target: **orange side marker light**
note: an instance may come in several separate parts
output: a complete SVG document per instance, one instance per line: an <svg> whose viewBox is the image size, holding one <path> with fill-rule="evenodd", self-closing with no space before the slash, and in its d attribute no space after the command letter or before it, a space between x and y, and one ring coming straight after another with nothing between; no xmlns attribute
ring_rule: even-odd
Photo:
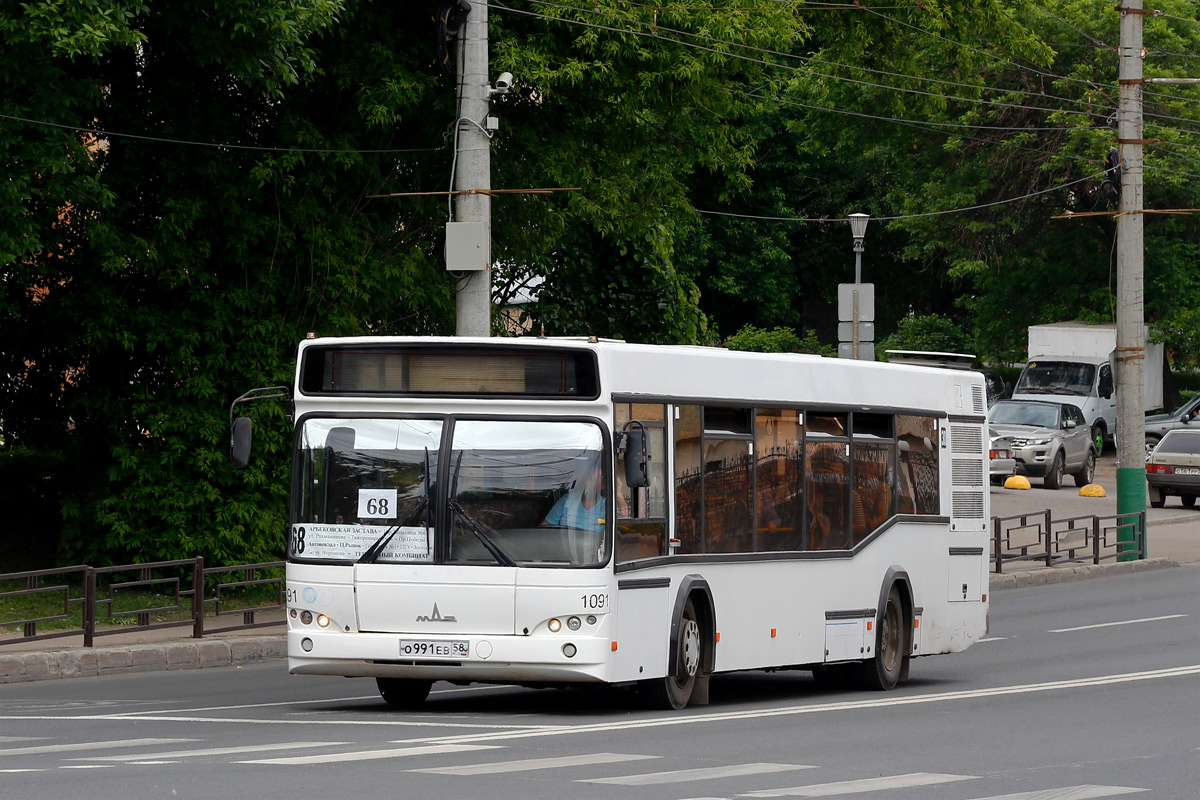
<svg viewBox="0 0 1200 800"><path fill-rule="evenodd" d="M616 653L618 649L618 645L617 641L612 641L611 644L611 651Z"/></svg>

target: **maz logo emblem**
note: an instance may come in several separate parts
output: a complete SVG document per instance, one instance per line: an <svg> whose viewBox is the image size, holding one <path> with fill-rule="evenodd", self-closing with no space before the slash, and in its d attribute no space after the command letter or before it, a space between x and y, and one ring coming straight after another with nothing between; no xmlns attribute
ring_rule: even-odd
<svg viewBox="0 0 1200 800"><path fill-rule="evenodd" d="M416 617L416 622L457 622L456 617L451 615L443 616L440 613L436 601L433 607L432 615L428 616L420 615Z"/></svg>

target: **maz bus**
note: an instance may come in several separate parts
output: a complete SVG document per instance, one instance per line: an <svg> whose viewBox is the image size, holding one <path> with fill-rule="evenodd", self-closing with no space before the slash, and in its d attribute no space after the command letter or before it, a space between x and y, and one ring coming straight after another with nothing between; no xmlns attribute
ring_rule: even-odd
<svg viewBox="0 0 1200 800"><path fill-rule="evenodd" d="M539 337L512 339L426 338L314 338L301 342L291 399L295 437L286 579L289 669L291 673L374 677L387 703L406 707L424 702L433 681L559 685L587 682L637 686L654 706L673 708L705 703L712 673L758 669L810 669L819 680L889 689L907 678L910 658L963 650L986 633L989 496L984 380L978 373L817 357ZM233 420L232 457L241 466L250 457L250 422ZM265 396L257 389L234 402Z"/></svg>

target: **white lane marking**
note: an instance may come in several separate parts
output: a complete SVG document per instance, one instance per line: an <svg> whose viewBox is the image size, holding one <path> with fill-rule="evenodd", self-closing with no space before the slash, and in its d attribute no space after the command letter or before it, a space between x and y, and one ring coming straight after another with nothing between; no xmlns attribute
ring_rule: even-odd
<svg viewBox="0 0 1200 800"><path fill-rule="evenodd" d="M1005 641L1009 637L991 637L989 638L978 639L976 643L983 643L1001 641Z"/></svg>
<svg viewBox="0 0 1200 800"><path fill-rule="evenodd" d="M25 742L39 740L47 738L48 737L27 737L5 736L0 736L0 743L15 742Z"/></svg>
<svg viewBox="0 0 1200 800"><path fill-rule="evenodd" d="M1093 785L1082 785L1077 786L1002 795L985 798L979 798L976 800L1085 800L1149 791L1145 789L1129 787Z"/></svg>
<svg viewBox="0 0 1200 800"><path fill-rule="evenodd" d="M685 713L646 719L571 726L539 726L531 730L512 730L447 737L393 740L396 744L463 744L496 740L579 734L626 729L701 724L711 724L715 722L913 705L1084 688L1188 676L1200 674L1200 664L1149 671L1031 684L907 696L895 693L877 699L790 706L741 711L693 714ZM306 725L411 727L413 723L407 720L309 720L299 723L293 719L258 719L206 717L129 716L121 719L132 721L170 721L174 722L261 725ZM112 721L110 715L0 715L0 721Z"/></svg>
<svg viewBox="0 0 1200 800"><path fill-rule="evenodd" d="M148 761L138 761L126 762L124 766L158 765L169 765L182 763L180 761L174 760L150 760Z"/></svg>
<svg viewBox="0 0 1200 800"><path fill-rule="evenodd" d="M575 782L637 786L663 784L746 776L816 768L811 765L801 765L770 763L748 763L718 767L699 768L595 779L582 779Z"/></svg>
<svg viewBox="0 0 1200 800"><path fill-rule="evenodd" d="M13 769L0 769L0 774L30 773L39 772L45 772L49 770L43 768L17 768Z"/></svg>
<svg viewBox="0 0 1200 800"><path fill-rule="evenodd" d="M466 734L454 737L414 739L410 742L456 743L481 742L500 739L507 740L553 735L558 736L643 728L700 724L839 711L848 711L914 705L1081 688L1200 674L1200 664L1185 667L1051 682L909 696L885 696L878 699L848 701L752 710L695 714L677 714L638 720L627 720L586 725L564 726L544 731L513 731L501 733Z"/></svg>
<svg viewBox="0 0 1200 800"><path fill-rule="evenodd" d="M1049 633L1070 632L1116 626L1160 621L1181 618L1189 616L1188 614L1174 614L1165 616L1108 622L1104 623L1082 626L1050 630Z"/></svg>
<svg viewBox="0 0 1200 800"><path fill-rule="evenodd" d="M978 776L972 776L932 773L911 773L909 774L872 778L759 791L738 795L738 797L824 797L865 792L890 790L933 785L974 779Z"/></svg>
<svg viewBox="0 0 1200 800"><path fill-rule="evenodd" d="M595 753L575 756L541 758L456 766L415 769L408 771L423 773L466 776L471 775L481 775L557 768L586 765L616 763L659 758L658 756L604 753Z"/></svg>
<svg viewBox="0 0 1200 800"><path fill-rule="evenodd" d="M116 765L99 764L94 765L63 765L59 766L59 769L72 769L76 770L87 769L107 769L112 768Z"/></svg>
<svg viewBox="0 0 1200 800"><path fill-rule="evenodd" d="M130 739L115 741L105 741L50 745L45 745L5 749L0 750L0 757L9 756L69 752L141 746L151 744L159 745L192 742L198 740L187 738L175 738L171 739L153 738L144 738L140 739Z"/></svg>
<svg viewBox="0 0 1200 800"><path fill-rule="evenodd" d="M272 759L254 760L235 762L245 764L287 765L313 765L317 764L372 760L423 755L432 755L494 749L499 749L499 746L474 745L461 744L463 745L432 745L341 753Z"/></svg>
<svg viewBox="0 0 1200 800"><path fill-rule="evenodd" d="M173 759L219 755L246 754L258 752L339 746L350 744L346 742L285 742L283 743L264 744L236 747L222 747L160 752L87 757L80 760L97 761L127 762L163 759Z"/></svg>
<svg viewBox="0 0 1200 800"><path fill-rule="evenodd" d="M156 710L123 712L106 715L116 719L132 715L147 714L192 713L259 708L367 701L381 699L377 693L369 695L320 699L279 701L258 703L199 707L176 709L172 708ZM502 684L489 684L489 685L441 689L432 691L431 695L451 694L500 688L508 685ZM0 737L0 741L4 741L4 737Z"/></svg>

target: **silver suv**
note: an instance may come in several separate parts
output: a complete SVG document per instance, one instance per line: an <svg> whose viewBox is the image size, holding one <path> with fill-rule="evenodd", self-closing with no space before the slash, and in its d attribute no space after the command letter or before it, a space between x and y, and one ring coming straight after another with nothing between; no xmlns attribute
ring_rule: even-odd
<svg viewBox="0 0 1200 800"><path fill-rule="evenodd" d="M989 414L989 424L1010 441L1018 474L1042 476L1045 489L1059 489L1066 473L1072 474L1077 486L1081 487L1093 482L1097 455L1095 442L1079 408L1070 404L1022 400L1002 400L992 405Z"/></svg>

